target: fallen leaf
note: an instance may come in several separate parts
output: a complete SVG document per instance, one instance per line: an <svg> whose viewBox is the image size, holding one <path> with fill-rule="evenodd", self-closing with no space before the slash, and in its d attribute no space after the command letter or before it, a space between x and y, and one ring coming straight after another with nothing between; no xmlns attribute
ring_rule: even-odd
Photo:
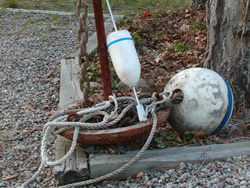
<svg viewBox="0 0 250 188"><path fill-rule="evenodd" d="M201 131L200 131L196 133L195 138L197 138L206 137L207 135L205 132Z"/></svg>
<svg viewBox="0 0 250 188"><path fill-rule="evenodd" d="M159 61L161 61L163 59L167 52L163 52L165 53L160 54L156 57L154 61L157 63L159 63Z"/></svg>
<svg viewBox="0 0 250 188"><path fill-rule="evenodd" d="M30 105L26 105L28 104L24 105L24 106L20 108L24 109L28 109L33 112L36 110Z"/></svg>
<svg viewBox="0 0 250 188"><path fill-rule="evenodd" d="M117 152L110 147L108 149L108 150L111 154L115 154Z"/></svg>
<svg viewBox="0 0 250 188"><path fill-rule="evenodd" d="M20 175L14 175L12 176L7 176L3 179L6 181L14 179L18 177Z"/></svg>
<svg viewBox="0 0 250 188"><path fill-rule="evenodd" d="M42 78L52 76L55 74L51 71L49 72L41 77L44 77Z"/></svg>
<svg viewBox="0 0 250 188"><path fill-rule="evenodd" d="M29 119L28 121L33 125L35 123L37 123L41 121L40 119Z"/></svg>
<svg viewBox="0 0 250 188"><path fill-rule="evenodd" d="M42 107L42 110L46 110L49 109L49 105L46 105Z"/></svg>
<svg viewBox="0 0 250 188"><path fill-rule="evenodd" d="M141 13L141 17L144 18L148 17L150 15L150 11L145 11L147 12Z"/></svg>

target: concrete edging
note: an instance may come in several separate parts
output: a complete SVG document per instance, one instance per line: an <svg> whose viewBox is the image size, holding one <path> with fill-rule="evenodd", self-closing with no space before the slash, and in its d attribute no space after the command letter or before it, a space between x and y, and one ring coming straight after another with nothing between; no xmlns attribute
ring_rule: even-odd
<svg viewBox="0 0 250 188"><path fill-rule="evenodd" d="M144 172L157 170L170 168L174 168L178 167L181 162L188 163L207 161L212 161L221 159L225 159L229 157L241 155L250 155L250 142L239 142L241 143L221 144L210 145L191 147L186 146L184 147L176 147L164 149L152 150L147 150L138 161L121 173L114 177L121 179L126 178L129 176L134 176L140 172ZM90 155L90 166L91 178L95 178L99 176L104 175L113 171L119 168L131 159L136 155L138 151L130 151L123 155Z"/></svg>

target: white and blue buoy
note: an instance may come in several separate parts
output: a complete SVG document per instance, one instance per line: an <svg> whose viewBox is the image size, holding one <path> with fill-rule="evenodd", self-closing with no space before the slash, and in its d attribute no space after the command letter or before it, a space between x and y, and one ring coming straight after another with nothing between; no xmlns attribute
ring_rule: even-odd
<svg viewBox="0 0 250 188"><path fill-rule="evenodd" d="M113 65L118 76L122 82L133 89L135 96L136 100L138 104L136 107L138 113L139 121L146 121L147 119L145 111L143 105L141 104L140 103L136 93L135 86L137 85L140 78L141 70L141 68L139 60L133 41L132 37L128 31L126 30L118 30L120 31L115 31L111 33L107 36L107 43L108 49Z"/></svg>
<svg viewBox="0 0 250 188"><path fill-rule="evenodd" d="M183 101L180 103L175 105L171 108L171 112L168 120L171 126L177 131L181 133L194 130L198 131L202 131L208 135L215 134L219 133L225 126L229 120L232 114L233 108L233 96L232 91L228 83L222 76L215 72L211 70L203 68L191 68L182 71L175 75L167 84L164 91L172 91L176 89L180 89L183 93Z"/></svg>
<svg viewBox="0 0 250 188"><path fill-rule="evenodd" d="M139 81L141 72L141 68L138 56L133 41L131 34L126 30L119 30L118 32L115 22L110 6L109 2L110 1L106 0L107 4L111 17L114 27L115 31L109 34L106 39L107 41L107 45L108 49L113 65L118 76L122 82L133 89L136 101L137 101L137 106L136 106L138 114L139 121L145 121L147 120L146 113L142 104L140 104L135 88Z"/></svg>
<svg viewBox="0 0 250 188"><path fill-rule="evenodd" d="M107 41L108 49L113 65L120 80L125 84L129 86L137 85L138 82L140 78L141 70L139 59L134 45L132 37L128 31L126 30L118 30L120 31L115 31L111 33L107 36Z"/></svg>

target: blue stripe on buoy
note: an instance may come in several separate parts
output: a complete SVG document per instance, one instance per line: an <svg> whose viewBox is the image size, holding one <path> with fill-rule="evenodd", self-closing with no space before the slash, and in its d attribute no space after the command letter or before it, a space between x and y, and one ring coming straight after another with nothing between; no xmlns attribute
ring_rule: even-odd
<svg viewBox="0 0 250 188"><path fill-rule="evenodd" d="M108 48L113 44L117 43L121 41L128 40L134 40L131 38L122 38L118 39L114 41L113 41L107 45Z"/></svg>
<svg viewBox="0 0 250 188"><path fill-rule="evenodd" d="M216 134L220 132L225 126L228 122L231 116L233 109L233 96L232 91L228 83L225 78L220 75L223 79L225 82L227 86L228 92L228 98L229 102L227 111L224 117L224 118L220 124L217 128L212 134Z"/></svg>

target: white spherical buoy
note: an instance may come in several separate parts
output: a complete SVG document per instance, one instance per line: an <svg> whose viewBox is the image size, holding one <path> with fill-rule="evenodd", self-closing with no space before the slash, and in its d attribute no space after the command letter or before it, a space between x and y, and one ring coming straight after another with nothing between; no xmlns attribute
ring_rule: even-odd
<svg viewBox="0 0 250 188"><path fill-rule="evenodd" d="M217 73L211 70L203 68L191 68L180 72L173 77L167 84L164 91L172 91L176 89L180 89L183 93L183 100L180 104L173 105L170 116L169 116L168 120L171 126L177 131L181 133L194 130L198 131L202 131L208 135L212 134L216 134L223 129L224 126L226 125L230 118L233 110L233 97L231 89L229 85L225 79Z"/></svg>

